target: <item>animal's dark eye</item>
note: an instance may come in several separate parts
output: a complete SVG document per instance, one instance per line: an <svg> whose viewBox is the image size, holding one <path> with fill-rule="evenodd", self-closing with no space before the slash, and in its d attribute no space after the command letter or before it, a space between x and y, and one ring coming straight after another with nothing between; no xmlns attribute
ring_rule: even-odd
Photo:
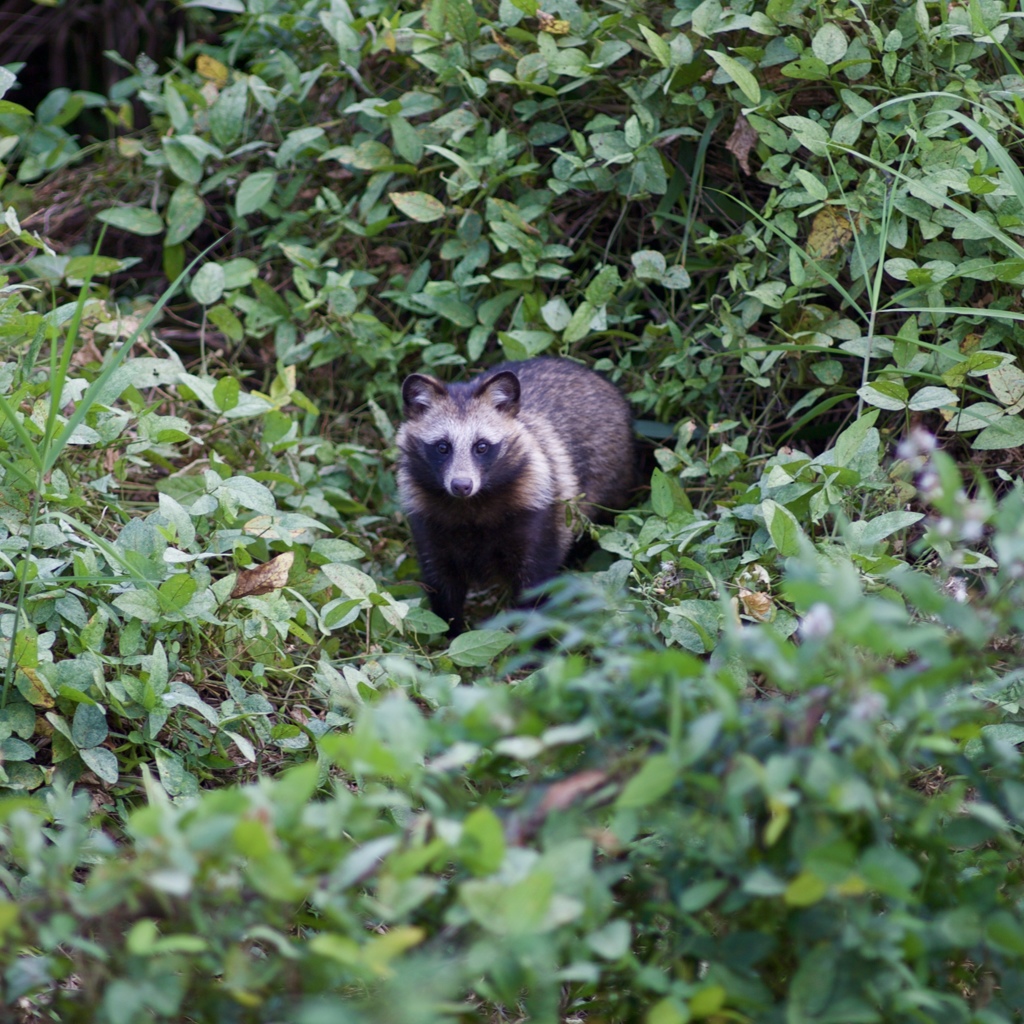
<svg viewBox="0 0 1024 1024"><path fill-rule="evenodd" d="M474 452L479 455L483 455L487 453L491 447L490 443L482 440L479 440L474 446Z"/></svg>
<svg viewBox="0 0 1024 1024"><path fill-rule="evenodd" d="M439 455L448 455L451 451L451 444L446 441L441 441L436 443L435 448Z"/></svg>

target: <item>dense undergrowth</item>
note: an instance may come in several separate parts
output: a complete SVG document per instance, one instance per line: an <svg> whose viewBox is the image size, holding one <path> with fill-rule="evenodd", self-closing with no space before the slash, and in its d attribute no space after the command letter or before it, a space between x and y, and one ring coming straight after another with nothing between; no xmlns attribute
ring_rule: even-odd
<svg viewBox="0 0 1024 1024"><path fill-rule="evenodd" d="M1018 166L1024 110L1020 19L1000 2L637 4L369 0L224 0L191 9L194 31L165 65L140 57L108 94L58 89L32 111L17 103L16 68L0 69L4 284L0 290L0 754L0 934L4 1020L440 1022L445 1020L809 1022L1019 1022L1024 1004L1022 616L1024 605L1023 377L1017 340L1024 272L1024 179ZM402 374L424 368L442 376L541 353L572 355L603 371L631 397L644 450L644 487L539 610L488 618L501 596L478 597L475 629L449 644L426 606L394 491L393 444Z"/></svg>

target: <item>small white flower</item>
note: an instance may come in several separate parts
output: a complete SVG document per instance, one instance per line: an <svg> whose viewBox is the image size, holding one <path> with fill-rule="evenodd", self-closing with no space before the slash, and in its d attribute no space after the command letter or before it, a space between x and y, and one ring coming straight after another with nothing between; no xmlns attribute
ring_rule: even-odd
<svg viewBox="0 0 1024 1024"><path fill-rule="evenodd" d="M799 626L799 634L804 640L823 638L828 636L834 631L834 618L831 608L825 604L820 602L811 606Z"/></svg>
<svg viewBox="0 0 1024 1024"><path fill-rule="evenodd" d="M935 436L923 428L919 427L913 427L907 436L900 441L896 449L897 457L906 460L931 454L937 448L937 442Z"/></svg>

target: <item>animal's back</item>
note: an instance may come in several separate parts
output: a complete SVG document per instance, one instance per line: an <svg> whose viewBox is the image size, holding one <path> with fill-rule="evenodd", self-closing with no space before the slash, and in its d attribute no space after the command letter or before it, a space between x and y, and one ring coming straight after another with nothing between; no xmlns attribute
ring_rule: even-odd
<svg viewBox="0 0 1024 1024"><path fill-rule="evenodd" d="M620 509L625 507L634 482L635 457L631 410L623 395L614 385L594 371L567 359L548 357L539 357L525 361L500 364L479 377L481 381L507 370L515 372L522 385L519 418L556 457L563 451L571 463L573 493L558 494L562 500L575 498L581 492L585 494L584 510L590 518L601 518L598 507Z"/></svg>

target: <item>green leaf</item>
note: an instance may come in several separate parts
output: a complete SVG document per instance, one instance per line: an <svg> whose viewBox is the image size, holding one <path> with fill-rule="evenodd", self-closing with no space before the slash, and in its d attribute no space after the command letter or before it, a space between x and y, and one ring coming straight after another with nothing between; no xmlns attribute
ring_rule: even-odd
<svg viewBox="0 0 1024 1024"><path fill-rule="evenodd" d="M161 234L164 230L164 223L159 214L152 210L133 207L112 207L97 213L97 219L114 227L142 236L151 236Z"/></svg>
<svg viewBox="0 0 1024 1024"><path fill-rule="evenodd" d="M378 590L377 584L372 577L353 566L343 563L330 563L320 567L321 571L346 597L364 600Z"/></svg>
<svg viewBox="0 0 1024 1024"><path fill-rule="evenodd" d="M672 492L668 478L661 469L655 469L652 474L651 481L651 498L652 508L656 515L667 518L674 509L674 504Z"/></svg>
<svg viewBox="0 0 1024 1024"><path fill-rule="evenodd" d="M873 545L895 533L910 526L919 521L924 517L923 513L907 511L896 511L885 513L865 523L859 540L866 545Z"/></svg>
<svg viewBox="0 0 1024 1024"><path fill-rule="evenodd" d="M669 45L664 39L644 24L640 22L639 27L654 56L663 67L667 68L671 66L671 53Z"/></svg>
<svg viewBox="0 0 1024 1024"><path fill-rule="evenodd" d="M842 29L833 22L827 22L816 32L812 41L812 50L815 56L827 65L835 64L843 59L847 52L849 45L848 39Z"/></svg>
<svg viewBox="0 0 1024 1024"><path fill-rule="evenodd" d="M241 218L254 212L261 211L271 200L277 181L277 175L274 171L266 170L248 175L242 182L238 189L235 202L236 214Z"/></svg>
<svg viewBox="0 0 1024 1024"><path fill-rule="evenodd" d="M444 217L446 213L445 205L429 193L415 191L408 192L392 192L388 194L389 198L398 209L407 216L420 223L426 223L435 221Z"/></svg>
<svg viewBox="0 0 1024 1024"><path fill-rule="evenodd" d="M813 154L823 156L827 154L829 138L825 129L821 124L803 116L791 115L778 118L779 123L790 129L801 144ZM785 67L781 71L785 74Z"/></svg>
<svg viewBox="0 0 1024 1024"><path fill-rule="evenodd" d="M859 388L857 392L867 403L878 408L895 411L906 409L909 399L909 392L904 386L893 381L887 380L879 380Z"/></svg>
<svg viewBox="0 0 1024 1024"><path fill-rule="evenodd" d="M114 753L105 747L91 747L89 748L80 748L78 752L85 765L90 769L102 780L111 785L117 783L119 776L119 768L117 759Z"/></svg>
<svg viewBox="0 0 1024 1024"><path fill-rule="evenodd" d="M539 355L549 349L555 340L555 336L547 331L515 330L506 332L498 332L498 337L502 345L506 357L511 360L524 360Z"/></svg>
<svg viewBox="0 0 1024 1024"><path fill-rule="evenodd" d="M1024 444L1024 419L1020 416L1010 416L1003 419L981 431L973 442L972 447L977 450L1000 450L1019 447Z"/></svg>
<svg viewBox="0 0 1024 1024"><path fill-rule="evenodd" d="M761 94L760 87L755 77L744 65L734 58L722 52L707 50L706 52L741 90L748 101L755 106L759 105L761 101Z"/></svg>
<svg viewBox="0 0 1024 1024"><path fill-rule="evenodd" d="M563 341L570 344L582 339L590 332L591 326L598 311L589 301L583 300L574 312L563 334Z"/></svg>
<svg viewBox="0 0 1024 1024"><path fill-rule="evenodd" d="M395 149L403 159L414 165L419 163L422 158L424 150L424 144L417 129L410 124L403 116L390 117L388 122L392 133L392 139Z"/></svg>
<svg viewBox="0 0 1024 1024"><path fill-rule="evenodd" d="M800 541L805 536L795 515L786 507L770 499L766 499L761 505L766 526L779 553L784 557L790 557L799 554L801 547Z"/></svg>
<svg viewBox="0 0 1024 1024"><path fill-rule="evenodd" d="M464 667L486 667L510 645L512 639L509 633L501 630L471 630L460 635L451 642L447 654L455 664Z"/></svg>
<svg viewBox="0 0 1024 1024"><path fill-rule="evenodd" d="M219 301L224 292L225 278L223 269L218 263L208 262L198 269L191 283L191 292L196 301L205 306L209 306Z"/></svg>
<svg viewBox="0 0 1024 1024"><path fill-rule="evenodd" d="M84 281L87 277L105 276L123 269L123 261L110 257L90 255L72 257L65 266L65 277L70 281Z"/></svg>
<svg viewBox="0 0 1024 1024"><path fill-rule="evenodd" d="M830 76L828 65L818 57L806 53L798 59L784 65L779 70L783 76L810 81L826 81ZM779 118L784 122L788 118Z"/></svg>
<svg viewBox="0 0 1024 1024"><path fill-rule="evenodd" d="M562 924L579 917L583 906L576 901L555 895L554 879L548 871L536 870L512 885L498 880L473 880L463 883L459 888L460 901L474 921L487 931L500 936L525 936L543 934Z"/></svg>
<svg viewBox="0 0 1024 1024"><path fill-rule="evenodd" d="M644 1024L688 1024L693 1019L688 1009L682 1006L678 1001L671 997L665 997L653 1005L647 1012L644 1019Z"/></svg>
<svg viewBox="0 0 1024 1024"><path fill-rule="evenodd" d="M470 813L463 823L458 845L458 855L469 871L478 876L484 876L492 874L500 868L505 855L505 842L502 824L498 817L489 807L481 806Z"/></svg>
<svg viewBox="0 0 1024 1024"><path fill-rule="evenodd" d="M95 704L86 704L82 703L77 705L72 725L72 740L79 749L98 746L105 740L108 734L108 727L104 710Z"/></svg>
<svg viewBox="0 0 1024 1024"><path fill-rule="evenodd" d="M587 287L585 294L586 301L594 307L600 307L606 305L615 297L622 285L622 281L617 266L604 266Z"/></svg>
<svg viewBox="0 0 1024 1024"><path fill-rule="evenodd" d="M791 881L787 886L783 898L789 906L806 907L818 902L826 895L828 889L827 885L821 878L810 872L804 871Z"/></svg>
<svg viewBox="0 0 1024 1024"><path fill-rule="evenodd" d="M922 411L940 408L952 408L959 404L959 398L956 393L947 388L934 386L927 386L916 391L909 401L908 406L911 410Z"/></svg>
<svg viewBox="0 0 1024 1024"><path fill-rule="evenodd" d="M573 313L563 297L559 296L550 300L541 307L541 314L546 324L552 331L561 332L568 326Z"/></svg>
<svg viewBox="0 0 1024 1024"><path fill-rule="evenodd" d="M196 592L197 586L196 580L187 573L178 572L166 579L158 588L158 597L162 610L166 612L180 612L188 603Z"/></svg>
<svg viewBox="0 0 1024 1024"><path fill-rule="evenodd" d="M190 185L183 182L173 192L166 211L168 229L164 242L165 247L171 247L187 240L203 221L205 214L205 206L202 200Z"/></svg>
<svg viewBox="0 0 1024 1024"><path fill-rule="evenodd" d="M223 412L229 411L237 406L241 389L238 380L232 376L219 379L213 390L213 397L219 410Z"/></svg>
<svg viewBox="0 0 1024 1024"><path fill-rule="evenodd" d="M163 150L170 168L174 174L183 184L196 185L202 180L203 172L203 166L202 161L196 153L179 138L175 137L168 138L164 137L162 141Z"/></svg>
<svg viewBox="0 0 1024 1024"><path fill-rule="evenodd" d="M237 81L222 89L210 112L210 130L217 144L221 146L228 146L241 136L244 128L248 94L248 88L245 81Z"/></svg>
<svg viewBox="0 0 1024 1024"><path fill-rule="evenodd" d="M626 783L615 804L618 809L643 807L660 800L673 788L679 776L679 767L674 758L667 754L656 754L646 759L638 772Z"/></svg>

